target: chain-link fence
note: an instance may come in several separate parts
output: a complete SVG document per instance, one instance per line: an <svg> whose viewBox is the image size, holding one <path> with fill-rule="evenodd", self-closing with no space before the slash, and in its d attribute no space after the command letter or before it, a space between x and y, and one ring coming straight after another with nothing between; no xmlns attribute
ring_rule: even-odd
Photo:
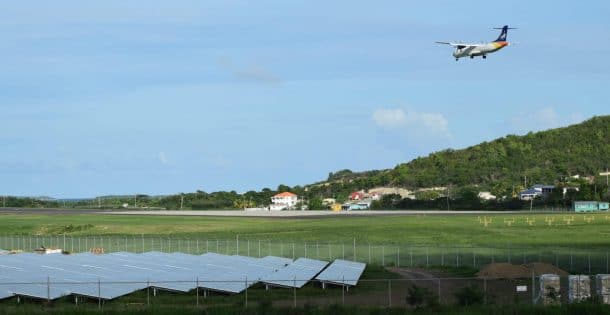
<svg viewBox="0 0 610 315"><path fill-rule="evenodd" d="M453 246L410 244L380 244L360 243L355 240L349 243L331 242L303 242L270 240L252 240L237 237L231 240L161 237L153 237L144 235L123 237L115 236L70 236L66 235L44 236L17 236L5 235L0 237L0 248L7 250L15 250L32 251L40 247L59 248L73 253L90 251L92 248L101 249L105 252L145 252L149 251L170 252L180 252L194 254L209 252L232 255L241 255L253 257L275 256L293 258L303 257L331 261L335 259L343 259L357 261L373 265L405 267L441 267L478 269L490 263L501 263L525 264L535 262L542 262L554 265L571 273L584 273L589 274L610 273L609 249L597 248L538 247L516 247L509 244L502 246Z"/></svg>
<svg viewBox="0 0 610 315"><path fill-rule="evenodd" d="M441 304L447 305L502 304L562 304L595 299L607 302L610 296L594 281L595 277L590 277L592 281L583 286L570 286L568 277L562 277L555 288L541 286L541 277L536 277L516 279L443 277L436 278L361 279L356 286L329 285L313 280L301 288L267 287L263 279L238 294L226 294L206 289L205 285L218 282L228 283L236 281L175 281L109 282L105 281L87 282L62 282L50 280L43 282L0 282L0 290L12 290L18 292L20 287L35 286L46 289L49 294L48 298L44 294L35 297L17 293L12 298L21 303L30 300L45 300L59 304L79 304L96 305L97 307L135 305L240 305L245 307L265 303L280 307L302 307L306 305L326 306L331 305L351 305L375 307L411 307ZM140 286L140 290L110 299L105 298L107 291L123 287ZM173 285L181 283L190 285L193 289L187 292L180 292L164 289L169 283ZM67 293L62 297L53 299L50 294L59 288ZM91 292L86 295L78 292Z"/></svg>

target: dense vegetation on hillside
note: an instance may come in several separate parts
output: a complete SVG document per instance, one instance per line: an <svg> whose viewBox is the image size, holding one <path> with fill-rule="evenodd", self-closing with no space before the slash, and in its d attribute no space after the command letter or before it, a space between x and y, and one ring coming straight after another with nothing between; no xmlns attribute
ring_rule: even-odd
<svg viewBox="0 0 610 315"><path fill-rule="evenodd" d="M498 196L511 195L522 188L526 177L529 184L538 183L554 184L567 182L572 175L590 176L595 175L610 166L610 115L593 118L577 125L519 136L510 135L490 142L486 142L461 150L448 149L415 159L407 163L401 164L390 170L356 173L346 170L330 174L326 184L327 189L339 188L343 185L353 183L361 189L383 186L403 187L413 189L423 187L446 186L450 185L460 187L475 185L491 191Z"/></svg>

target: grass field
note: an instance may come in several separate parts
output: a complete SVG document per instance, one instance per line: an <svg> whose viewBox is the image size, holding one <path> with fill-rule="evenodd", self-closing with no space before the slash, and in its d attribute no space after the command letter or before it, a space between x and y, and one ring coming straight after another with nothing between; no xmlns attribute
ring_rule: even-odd
<svg viewBox="0 0 610 315"><path fill-rule="evenodd" d="M449 215L315 218L300 219L208 217L92 215L0 215L0 235L28 235L121 236L139 235L183 237L209 239L235 239L237 234L241 239L322 242L350 242L355 239L358 243L385 244L437 244L467 246L490 246L510 244L514 246L556 246L598 248L605 248L610 246L610 215L602 214L583 215L549 214L502 214L485 216L489 221L487 228L482 222L483 218L476 215ZM563 220L570 217L575 219L569 224Z"/></svg>

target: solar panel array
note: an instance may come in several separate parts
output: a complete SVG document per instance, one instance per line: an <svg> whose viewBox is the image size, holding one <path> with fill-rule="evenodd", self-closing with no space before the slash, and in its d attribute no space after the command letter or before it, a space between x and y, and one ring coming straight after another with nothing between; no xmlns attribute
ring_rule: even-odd
<svg viewBox="0 0 610 315"><path fill-rule="evenodd" d="M238 256L232 256L209 253L200 256L177 253L170 254L155 252L140 254L120 252L103 255L86 253L71 255L52 254L44 255L30 253L0 256L0 299L16 295L26 296L43 299L55 299L70 294L106 299L113 299L149 287L153 287L172 291L187 292L198 287L205 289L230 293L238 293L269 275L291 263L291 259L276 257L253 258Z"/></svg>
<svg viewBox="0 0 610 315"><path fill-rule="evenodd" d="M68 295L73 295L110 300L148 287L179 292L187 292L197 288L227 293L239 293L256 283L262 282L268 285L295 288L300 288L317 275L327 266L329 262L304 258L300 258L295 261L291 259L271 256L256 258L234 255L234 256L211 253L196 255L177 253L150 252L139 254L124 252L99 255L87 253L69 255L55 254L44 255L31 253L8 255L0 255L0 300L16 295L51 300ZM344 273L346 279L353 280L353 274ZM337 265L337 260L329 268Z"/></svg>
<svg viewBox="0 0 610 315"><path fill-rule="evenodd" d="M299 258L291 264L275 273L271 274L262 281L263 282L270 285L277 286L295 288L300 288L302 287L324 269L329 263L325 261L316 260L305 258Z"/></svg>
<svg viewBox="0 0 610 315"><path fill-rule="evenodd" d="M316 277L316 279L325 283L331 283L341 285L356 286L367 264L356 262L337 259L321 273Z"/></svg>

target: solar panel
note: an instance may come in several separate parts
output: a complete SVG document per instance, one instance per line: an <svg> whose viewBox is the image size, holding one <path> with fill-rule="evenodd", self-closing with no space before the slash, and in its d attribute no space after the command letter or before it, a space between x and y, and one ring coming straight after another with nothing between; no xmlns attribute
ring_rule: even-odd
<svg viewBox="0 0 610 315"><path fill-rule="evenodd" d="M293 263L292 259L270 256L258 258L207 253L203 255L194 255L179 253L150 252L141 254L119 252L100 255L85 253L68 255L56 254L43 255L30 253L0 256L0 299L16 295L27 296L42 299L54 299L68 295L76 295L106 299L113 299L149 287L182 292L187 292L198 287L210 290L231 293L239 293L252 285L265 279L290 279L296 277L300 287L308 281L301 283L302 279L314 277L328 263L307 259L300 259ZM275 275L284 272L281 276ZM290 268L288 272L283 271Z"/></svg>
<svg viewBox="0 0 610 315"><path fill-rule="evenodd" d="M2 259L3 266L11 266L11 277L14 282L23 284L14 285L11 291L18 295L30 296L42 299L52 299L71 294L110 299L147 287L145 283L124 283L128 281L142 280L130 275L122 275L121 269L114 266L104 265L102 255L82 254L68 256L56 254L50 255L28 254L11 255L11 259ZM0 270L0 274L5 273ZM25 284L27 282L32 284Z"/></svg>
<svg viewBox="0 0 610 315"><path fill-rule="evenodd" d="M321 273L315 278L325 283L331 283L341 285L356 286L367 264L356 262L343 260L337 259Z"/></svg>
<svg viewBox="0 0 610 315"><path fill-rule="evenodd" d="M261 281L269 285L294 288L301 288L323 270L329 262L316 260L305 258L299 258L291 264L286 267L271 274Z"/></svg>

